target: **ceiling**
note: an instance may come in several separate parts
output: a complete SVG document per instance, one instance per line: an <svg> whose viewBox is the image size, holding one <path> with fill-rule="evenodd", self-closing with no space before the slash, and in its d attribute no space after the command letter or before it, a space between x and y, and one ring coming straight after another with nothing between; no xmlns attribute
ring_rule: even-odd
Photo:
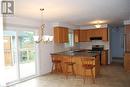
<svg viewBox="0 0 130 87"><path fill-rule="evenodd" d="M75 25L88 25L97 23L94 21L101 20L103 24L104 23L119 23L123 21L123 20L127 20L130 19L130 0L16 0L15 3L15 15L19 16L20 17L31 18L40 20L38 19L42 18L40 16L40 8L44 8L45 9L44 14L44 18L46 21L63 22L69 23Z"/></svg>

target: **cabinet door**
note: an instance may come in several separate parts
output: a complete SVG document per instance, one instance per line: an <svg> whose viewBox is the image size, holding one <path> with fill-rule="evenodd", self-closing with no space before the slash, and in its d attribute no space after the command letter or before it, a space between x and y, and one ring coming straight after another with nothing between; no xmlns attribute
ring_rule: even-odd
<svg viewBox="0 0 130 87"><path fill-rule="evenodd" d="M90 33L89 30L84 31L86 32L86 41L89 42L90 40L90 35L89 37Z"/></svg>
<svg viewBox="0 0 130 87"><path fill-rule="evenodd" d="M125 28L125 50L126 52L130 52L130 25L126 25Z"/></svg>
<svg viewBox="0 0 130 87"><path fill-rule="evenodd" d="M130 53L125 53L124 62L124 67L125 71L130 72Z"/></svg>
<svg viewBox="0 0 130 87"><path fill-rule="evenodd" d="M80 37L80 30L78 29L76 30L74 30L74 42L81 42L79 41Z"/></svg>
<svg viewBox="0 0 130 87"><path fill-rule="evenodd" d="M86 35L86 34L85 30L80 30L80 42L85 42L87 40Z"/></svg>
<svg viewBox="0 0 130 87"><path fill-rule="evenodd" d="M101 60L101 64L106 65L108 61L108 58L107 55L108 57L107 53L108 55L107 51L102 51Z"/></svg>
<svg viewBox="0 0 130 87"><path fill-rule="evenodd" d="M102 31L102 40L104 41L108 41L108 29L104 29L100 30Z"/></svg>
<svg viewBox="0 0 130 87"><path fill-rule="evenodd" d="M54 27L54 42L57 43L63 43L68 42L68 28L62 27Z"/></svg>
<svg viewBox="0 0 130 87"><path fill-rule="evenodd" d="M96 37L102 37L102 29L96 29L95 32L96 30L96 35L95 33Z"/></svg>
<svg viewBox="0 0 130 87"><path fill-rule="evenodd" d="M87 30L87 41L90 41L90 37L92 37L92 30Z"/></svg>
<svg viewBox="0 0 130 87"><path fill-rule="evenodd" d="M59 27L54 27L54 42L57 43L62 43L63 42L62 39L63 38L62 33L62 29L57 28Z"/></svg>
<svg viewBox="0 0 130 87"><path fill-rule="evenodd" d="M68 28L63 28L62 30L63 36L62 41L63 39L63 43L69 42L68 41Z"/></svg>

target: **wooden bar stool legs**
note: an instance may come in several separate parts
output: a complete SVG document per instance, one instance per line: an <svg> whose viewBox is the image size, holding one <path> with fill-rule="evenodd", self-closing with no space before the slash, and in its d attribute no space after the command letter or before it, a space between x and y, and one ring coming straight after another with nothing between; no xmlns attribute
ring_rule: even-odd
<svg viewBox="0 0 130 87"><path fill-rule="evenodd" d="M60 56L56 54L52 54L51 56L52 60L52 68L51 72L53 73L54 71L57 72L63 72L62 67L61 57Z"/></svg>
<svg viewBox="0 0 130 87"><path fill-rule="evenodd" d="M76 76L74 69L74 64L76 63L70 62L65 62L65 68L66 66L65 75L67 80L68 78L69 73L71 73ZM69 72L69 67L70 67L72 72Z"/></svg>
<svg viewBox="0 0 130 87"><path fill-rule="evenodd" d="M94 82L95 84L95 78L93 73L93 69L90 69L91 76L93 84ZM83 73L84 71L83 76L83 82L85 85L86 75L86 69L84 69Z"/></svg>
<svg viewBox="0 0 130 87"><path fill-rule="evenodd" d="M60 61L56 61L54 62L53 60L52 68L51 72L53 73L54 71L57 72L62 72L62 66Z"/></svg>
<svg viewBox="0 0 130 87"><path fill-rule="evenodd" d="M84 70L83 73L83 80L85 85L86 74L86 70L90 70L91 76L93 83L95 83L95 79L93 70L95 67L95 65L93 63L94 59L92 58L83 57L82 59L81 57L82 66Z"/></svg>
<svg viewBox="0 0 130 87"><path fill-rule="evenodd" d="M92 68L91 71L91 72L93 83L95 83L95 79Z"/></svg>

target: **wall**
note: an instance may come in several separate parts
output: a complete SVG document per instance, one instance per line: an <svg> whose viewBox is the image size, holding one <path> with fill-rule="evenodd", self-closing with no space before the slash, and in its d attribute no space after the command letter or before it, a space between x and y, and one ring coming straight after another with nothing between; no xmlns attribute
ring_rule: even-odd
<svg viewBox="0 0 130 87"><path fill-rule="evenodd" d="M0 87L7 85L5 84L5 80L4 67L4 52L3 48L4 50L3 41L3 18L1 14L0 15L0 58L1 56L0 61Z"/></svg>
<svg viewBox="0 0 130 87"><path fill-rule="evenodd" d="M123 33L123 28L125 27L121 26L109 26L110 32L110 43L111 55L112 59L113 57L118 58L123 58L124 49L123 38L124 40Z"/></svg>

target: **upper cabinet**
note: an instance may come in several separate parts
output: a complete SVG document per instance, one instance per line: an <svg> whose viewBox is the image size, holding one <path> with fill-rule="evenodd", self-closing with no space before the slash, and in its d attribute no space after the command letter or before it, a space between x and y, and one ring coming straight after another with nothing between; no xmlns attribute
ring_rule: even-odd
<svg viewBox="0 0 130 87"><path fill-rule="evenodd" d="M68 42L68 28L59 26L55 27L54 28L54 42L57 43L64 43Z"/></svg>
<svg viewBox="0 0 130 87"><path fill-rule="evenodd" d="M74 42L86 42L87 40L87 30L81 30L77 29L75 30L74 31Z"/></svg>
<svg viewBox="0 0 130 87"><path fill-rule="evenodd" d="M80 42L86 42L87 40L87 31L85 30L80 30Z"/></svg>
<svg viewBox="0 0 130 87"><path fill-rule="evenodd" d="M108 41L108 29L101 29L102 40L104 41Z"/></svg>
<svg viewBox="0 0 130 87"><path fill-rule="evenodd" d="M81 30L78 29L74 30L74 42L80 42L80 31Z"/></svg>
<svg viewBox="0 0 130 87"><path fill-rule="evenodd" d="M93 37L98 37L102 38L103 41L108 41L108 29L104 28L100 28L102 29L91 29L85 30L81 30L77 29L79 30L74 30L74 41L77 42L87 42L91 41L90 38Z"/></svg>

